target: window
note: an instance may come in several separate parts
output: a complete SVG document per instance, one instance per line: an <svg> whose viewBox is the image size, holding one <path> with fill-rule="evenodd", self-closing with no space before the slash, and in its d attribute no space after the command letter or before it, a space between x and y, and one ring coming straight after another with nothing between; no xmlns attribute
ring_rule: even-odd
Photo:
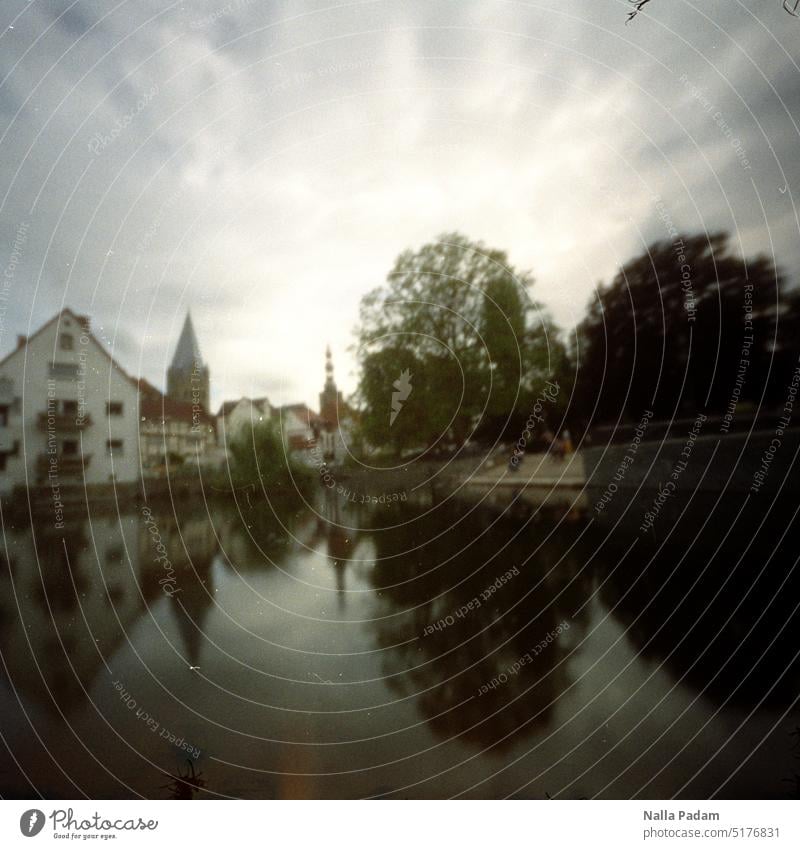
<svg viewBox="0 0 800 849"><path fill-rule="evenodd" d="M77 416L78 410L78 402L66 400L62 402L62 410L64 415L71 416Z"/></svg>
<svg viewBox="0 0 800 849"><path fill-rule="evenodd" d="M19 442L15 440L11 451L0 452L0 472L3 472L7 470L7 461L9 457L17 457L19 454Z"/></svg>
<svg viewBox="0 0 800 849"><path fill-rule="evenodd" d="M107 441L107 454L110 455L116 454L121 456L123 453L123 441L119 439L112 439Z"/></svg>
<svg viewBox="0 0 800 849"><path fill-rule="evenodd" d="M110 401L106 403L107 415L112 416L122 416L123 412L123 403L116 401Z"/></svg>
<svg viewBox="0 0 800 849"><path fill-rule="evenodd" d="M49 375L51 378L62 379L72 379L77 377L78 373L78 364L51 362L49 365Z"/></svg>
<svg viewBox="0 0 800 849"><path fill-rule="evenodd" d="M70 351L74 350L74 338L72 334L66 333L62 333L60 336L60 349L66 351Z"/></svg>
<svg viewBox="0 0 800 849"><path fill-rule="evenodd" d="M74 456L78 454L78 442L74 440L65 440L62 444L62 454L65 456Z"/></svg>
<svg viewBox="0 0 800 849"><path fill-rule="evenodd" d="M7 427L9 419L9 405L0 405L0 427Z"/></svg>

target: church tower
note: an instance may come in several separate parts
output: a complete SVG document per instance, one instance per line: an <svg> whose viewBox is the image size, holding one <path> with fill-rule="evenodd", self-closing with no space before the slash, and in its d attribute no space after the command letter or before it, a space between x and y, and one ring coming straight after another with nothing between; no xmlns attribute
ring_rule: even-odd
<svg viewBox="0 0 800 849"><path fill-rule="evenodd" d="M325 369L326 377L323 390L319 396L320 417L333 428L337 427L339 415L344 412L342 395L338 390L334 379L332 357L329 344L326 349L326 360Z"/></svg>
<svg viewBox="0 0 800 849"><path fill-rule="evenodd" d="M346 415L341 394L337 389L333 374L333 364L329 344L326 349L326 362L325 367L326 377L323 390L319 396L320 417L323 421L322 428L319 438L319 443L326 462L335 462L340 459L342 454L341 447L340 416Z"/></svg>
<svg viewBox="0 0 800 849"><path fill-rule="evenodd" d="M188 311L171 364L167 373L167 396L175 400L200 405L204 410L209 411L210 394L209 389L210 384L209 371L202 358L190 315Z"/></svg>

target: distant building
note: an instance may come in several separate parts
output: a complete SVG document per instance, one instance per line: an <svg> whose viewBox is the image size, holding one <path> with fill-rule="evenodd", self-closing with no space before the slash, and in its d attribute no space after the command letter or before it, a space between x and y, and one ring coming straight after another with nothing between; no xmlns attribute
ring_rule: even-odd
<svg viewBox="0 0 800 849"><path fill-rule="evenodd" d="M208 368L203 361L190 314L187 313L171 364L167 372L167 393L163 394L145 380L140 380L140 432L142 467L147 475L174 474L180 467L215 466L223 461L225 454L217 449L216 421L209 412L210 381Z"/></svg>
<svg viewBox="0 0 800 849"><path fill-rule="evenodd" d="M216 416L216 424L218 443L221 448L227 449L231 442L245 425L251 426L264 421L269 421L272 415L272 409L267 397L254 399L244 398L234 401L226 401L220 407Z"/></svg>
<svg viewBox="0 0 800 849"><path fill-rule="evenodd" d="M179 467L216 466L224 460L224 453L218 450L215 420L203 409L197 411L193 403L174 399L161 393L145 381L141 381L140 414L140 444L142 467L145 474L155 476L175 473Z"/></svg>
<svg viewBox="0 0 800 849"><path fill-rule="evenodd" d="M328 463L342 463L349 453L349 447L352 443L355 420L354 414L344 400L342 394L338 389L334 377L334 371L330 346L326 347L325 380L323 389L319 396L320 412L319 417L320 421L318 443L322 456Z"/></svg>
<svg viewBox="0 0 800 849"><path fill-rule="evenodd" d="M172 361L167 373L167 396L176 401L187 403L206 411L210 411L210 380L208 367L204 364L192 323L190 313L186 317Z"/></svg>
<svg viewBox="0 0 800 849"><path fill-rule="evenodd" d="M322 419L314 412L304 404L283 405L275 411L275 415L278 419L285 444L290 451L299 452L310 452L315 446L322 427Z"/></svg>
<svg viewBox="0 0 800 849"><path fill-rule="evenodd" d="M0 493L7 494L16 486L50 485L55 503L59 502L60 487L65 485L135 482L139 475L137 382L124 371L92 333L88 317L64 309L28 338L21 336L16 349L0 361Z"/></svg>

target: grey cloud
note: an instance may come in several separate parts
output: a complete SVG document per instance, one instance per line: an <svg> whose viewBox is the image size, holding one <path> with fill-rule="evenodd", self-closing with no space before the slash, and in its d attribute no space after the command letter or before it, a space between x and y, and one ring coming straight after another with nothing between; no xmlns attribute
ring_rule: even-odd
<svg viewBox="0 0 800 849"><path fill-rule="evenodd" d="M779 45L792 52L800 26L775 4L763 4L756 20L741 3L716 3L699 11L657 0L627 28L623 3L578 0L548 9L485 0L378 2L328 9L321 3L206 2L167 6L154 0L138 0L113 13L101 2L72 7L11 74L22 53L58 17L51 7L32 3L0 45L0 75L11 75L0 90L0 132L6 132L0 175L0 230L9 244L20 220L31 220L31 236L6 320L5 347L16 330L44 321L65 301L119 334L121 355L159 384L185 308L193 304L201 345L211 367L215 402L254 387L312 403L320 386L325 341L338 345L337 376L352 390L347 347L360 295L383 279L396 253L454 227L506 249L517 266L533 268L537 296L565 326L577 320L596 283L650 239L664 236L650 197L659 193L680 229L739 229L745 251L768 250L771 235L780 261L794 275L800 259L791 195L779 193L780 164L794 193L800 188L793 115L799 115L797 68ZM719 111L753 166L747 171L714 114ZM715 106L710 115L680 78L683 74ZM158 92L140 109L141 98L155 85ZM607 197L608 186L619 194L617 207Z"/></svg>

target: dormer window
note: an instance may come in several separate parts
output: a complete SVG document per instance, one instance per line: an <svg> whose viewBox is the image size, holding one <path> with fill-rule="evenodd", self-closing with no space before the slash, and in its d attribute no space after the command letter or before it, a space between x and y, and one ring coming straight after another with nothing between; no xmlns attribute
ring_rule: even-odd
<svg viewBox="0 0 800 849"><path fill-rule="evenodd" d="M68 333L60 333L60 349L66 351L70 351L74 350L74 338L72 334Z"/></svg>

